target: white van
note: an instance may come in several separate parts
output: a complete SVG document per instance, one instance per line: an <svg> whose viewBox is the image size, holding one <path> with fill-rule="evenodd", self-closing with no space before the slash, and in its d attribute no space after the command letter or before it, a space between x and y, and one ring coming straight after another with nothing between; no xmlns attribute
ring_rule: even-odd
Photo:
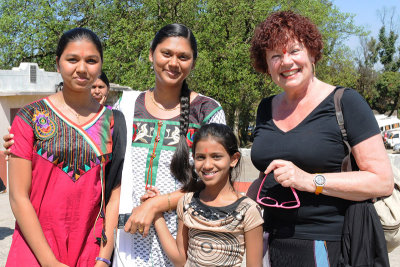
<svg viewBox="0 0 400 267"><path fill-rule="evenodd" d="M391 131L388 136L387 141L388 146L391 148L393 148L393 146L399 143L400 143L400 131Z"/></svg>

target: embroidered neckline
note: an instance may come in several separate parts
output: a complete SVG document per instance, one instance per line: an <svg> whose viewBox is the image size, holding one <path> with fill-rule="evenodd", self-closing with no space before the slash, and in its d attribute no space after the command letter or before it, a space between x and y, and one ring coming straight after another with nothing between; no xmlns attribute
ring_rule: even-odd
<svg viewBox="0 0 400 267"><path fill-rule="evenodd" d="M229 205L221 207L215 207L209 206L201 202L199 198L199 192L195 192L192 196L189 203L184 204L184 212L188 211L192 213L195 217L201 217L202 220L209 221L224 221L228 223L235 219L239 221L243 220L246 209L242 208L240 204L248 197L244 196L238 199L233 203ZM220 210L230 210L226 214L222 214L217 211ZM222 225L226 223L221 222Z"/></svg>

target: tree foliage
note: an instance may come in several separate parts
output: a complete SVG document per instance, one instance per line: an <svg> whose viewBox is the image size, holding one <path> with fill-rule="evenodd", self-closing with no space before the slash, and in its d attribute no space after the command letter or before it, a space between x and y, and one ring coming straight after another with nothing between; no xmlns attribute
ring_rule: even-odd
<svg viewBox="0 0 400 267"><path fill-rule="evenodd" d="M358 70L360 74L360 77L358 81L357 88L363 95L369 103L371 107L381 113L389 112L389 115L391 115L400 108L399 97L400 99L400 75L399 71L400 67L400 47L396 49L396 44L399 36L392 29L386 34L386 27L384 24L380 29L377 41L371 36L367 42L367 39L363 39L361 43L362 47L362 55L358 60ZM379 62L384 68L380 71L376 71L376 65Z"/></svg>
<svg viewBox="0 0 400 267"><path fill-rule="evenodd" d="M349 14L340 12L329 0L152 0L134 0L130 1L114 0L0 0L0 68L7 69L19 65L21 61L37 62L39 66L49 71L55 71L55 50L57 41L63 32L74 27L87 27L97 33L104 42L104 68L111 81L130 86L135 89L145 90L154 85L154 78L148 59L150 42L158 29L169 23L183 23L192 29L198 41L199 55L195 69L187 80L193 90L215 98L221 103L227 115L228 122L235 130L243 144L247 142L247 127L254 123L255 111L261 98L280 91L269 78L254 71L251 65L249 54L250 43L255 26L265 19L271 12L279 10L294 10L312 19L321 30L325 44L323 52L324 56L317 68L317 76L331 83L352 86L356 84L357 76L349 51L343 48L343 40L352 34L361 34L363 30L354 26L353 17Z"/></svg>
<svg viewBox="0 0 400 267"><path fill-rule="evenodd" d="M377 80L376 85L378 96L373 99L373 105L375 109L381 113L386 113L384 112L389 111L389 116L391 116L395 110L397 110L400 106L400 72L386 71L381 74Z"/></svg>

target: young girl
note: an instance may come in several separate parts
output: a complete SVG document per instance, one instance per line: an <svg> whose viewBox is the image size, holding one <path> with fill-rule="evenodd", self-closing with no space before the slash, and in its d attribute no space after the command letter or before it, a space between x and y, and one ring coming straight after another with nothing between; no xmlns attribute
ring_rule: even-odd
<svg viewBox="0 0 400 267"><path fill-rule="evenodd" d="M159 214L156 218L154 224L164 251L176 266L240 266L246 249L246 266L262 266L262 219L259 206L252 200L236 192L232 185L232 171L237 167L241 157L235 136L228 126L212 123L201 127L194 137L192 149L194 161L194 170L189 171L192 175L183 189L195 192L187 193L178 201L177 212L179 219L176 243L166 225L163 215ZM145 200L158 192L153 188L149 193L141 198Z"/></svg>
<svg viewBox="0 0 400 267"><path fill-rule="evenodd" d="M17 222L6 266L108 266L113 247L113 228L117 225L121 168L126 138L125 122L117 123L116 118L121 119L122 114L110 110L99 104L91 95L91 86L100 75L103 58L100 40L91 30L76 28L62 34L56 52L57 69L63 78L63 88L60 92L25 106L18 112L13 122L11 131L14 135L15 142L11 149L11 156L9 160L10 190L10 204Z"/></svg>

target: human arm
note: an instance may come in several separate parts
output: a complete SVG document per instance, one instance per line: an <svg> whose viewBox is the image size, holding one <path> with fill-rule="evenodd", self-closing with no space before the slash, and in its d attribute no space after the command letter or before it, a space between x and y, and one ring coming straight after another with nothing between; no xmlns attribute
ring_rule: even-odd
<svg viewBox="0 0 400 267"><path fill-rule="evenodd" d="M171 193L157 196L153 197L142 203L140 206L133 208L132 213L125 225L124 230L133 234L137 231L137 227L140 225L144 226L144 230L143 235L144 237L148 235L149 229L152 222L155 217L155 214L161 212L165 212L169 210L175 210L178 202L180 198L185 194L179 189Z"/></svg>
<svg viewBox="0 0 400 267"><path fill-rule="evenodd" d="M10 133L11 126L10 128L9 126L8 129L9 134L8 134L4 136L3 135L3 139L5 143L3 145L5 149L5 151L4 152L6 156L5 159L7 161L9 157L10 153L10 148L14 142L13 137L14 139L14 135Z"/></svg>
<svg viewBox="0 0 400 267"><path fill-rule="evenodd" d="M245 236L246 258L246 266L254 267L258 266L261 267L262 265L263 253L263 227L264 226L260 225L246 232L245 231Z"/></svg>
<svg viewBox="0 0 400 267"><path fill-rule="evenodd" d="M164 218L162 214L158 213L156 216L154 223L155 228L163 249L164 251L175 266L184 266L186 261L187 255L186 255L188 244L188 228L186 227L181 219L179 219L178 226L177 236L176 241L172 236L167 226Z"/></svg>
<svg viewBox="0 0 400 267"><path fill-rule="evenodd" d="M121 180L126 144L126 125L124 117L121 112L113 110L114 124L113 126L112 139L113 144L112 149L112 160L106 165L105 172L105 199L106 203L105 224L105 231L107 238L107 243L105 244L102 242L99 253L99 257L109 260L111 257L115 242L114 237L114 231L117 227L118 222L119 206L121 191ZM106 263L102 261L97 261L95 266L106 266Z"/></svg>
<svg viewBox="0 0 400 267"><path fill-rule="evenodd" d="M383 144L380 134L376 134L352 147L352 153L360 170L361 171L333 173L322 173L326 179L326 183L323 189L322 194L355 201L361 201L372 198L390 195L394 189L393 175L390 162ZM317 190L313 181L315 174L305 172L289 161L281 160L275 160L270 163L265 172L267 174L274 170L274 179L284 187L292 187L298 190L313 193Z"/></svg>
<svg viewBox="0 0 400 267"><path fill-rule="evenodd" d="M10 155L9 164L9 197L11 208L18 224L25 239L30 248L39 262L41 266L67 266L67 265L60 263L55 256L46 240L36 213L30 200L30 192L32 184L32 164L29 160L18 157L14 155Z"/></svg>
<svg viewBox="0 0 400 267"><path fill-rule="evenodd" d="M104 258L110 260L114 246L114 231L117 227L118 221L118 212L120 196L120 185L113 189L110 198L106 207L105 220L105 232L107 237L107 241L105 244L102 240L98 257ZM97 261L95 265L96 267L107 266L106 262L101 261Z"/></svg>

